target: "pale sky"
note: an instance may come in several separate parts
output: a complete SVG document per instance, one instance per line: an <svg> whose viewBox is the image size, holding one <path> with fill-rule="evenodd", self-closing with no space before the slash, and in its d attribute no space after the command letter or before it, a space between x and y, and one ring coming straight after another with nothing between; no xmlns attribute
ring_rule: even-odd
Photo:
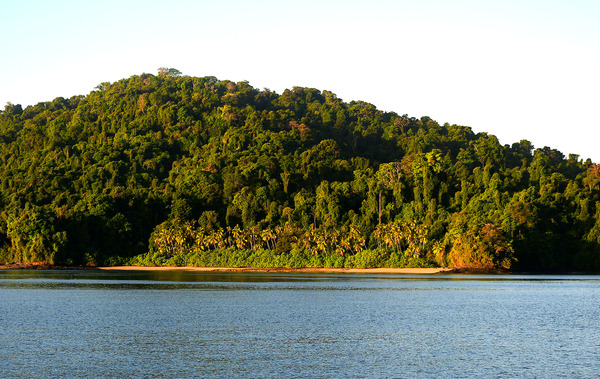
<svg viewBox="0 0 600 379"><path fill-rule="evenodd" d="M8 102L25 106L91 92L98 84L145 73L156 73L159 67L173 67L190 76L214 76L222 80L247 81L256 88L268 88L282 94L284 89L300 86L332 91L345 101L361 100L373 103L378 109L419 117L427 115L438 122L470 126L475 132L495 134L503 145L527 139L537 148L547 146L558 149L567 156L571 153L600 163L600 0L410 0L329 1L235 0L201 1L107 0L97 1L75 0L0 0L0 110Z"/></svg>

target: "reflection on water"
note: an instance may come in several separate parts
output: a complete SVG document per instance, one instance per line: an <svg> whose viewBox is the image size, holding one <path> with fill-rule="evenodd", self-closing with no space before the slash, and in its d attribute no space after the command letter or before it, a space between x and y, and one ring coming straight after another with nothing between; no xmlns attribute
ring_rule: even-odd
<svg viewBox="0 0 600 379"><path fill-rule="evenodd" d="M0 359L3 377L316 377L332 376L353 377L515 377L596 377L600 364L600 328L597 324L600 314L600 276L492 276L324 274L295 273L157 271L0 271Z"/></svg>

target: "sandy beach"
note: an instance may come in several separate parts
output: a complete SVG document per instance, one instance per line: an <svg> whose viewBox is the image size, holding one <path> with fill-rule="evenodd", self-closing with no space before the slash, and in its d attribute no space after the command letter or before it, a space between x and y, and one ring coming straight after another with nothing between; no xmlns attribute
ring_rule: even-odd
<svg viewBox="0 0 600 379"><path fill-rule="evenodd" d="M449 268L364 268L274 268L258 268L236 267L156 267L134 266L117 266L113 267L97 267L103 270L126 270L133 271L137 270L146 271L167 271L171 270L190 271L201 271L205 272L214 271L230 271L253 272L296 272L319 273L343 273L366 274L435 274L453 271Z"/></svg>
<svg viewBox="0 0 600 379"><path fill-rule="evenodd" d="M0 264L0 270L108 270L135 271L184 271L213 272L217 271L226 272L294 272L317 273L338 273L361 274L487 274L508 274L512 272L501 269L456 267L434 268L267 268L245 267L204 267L182 266L120 266L108 267L86 266L69 266L53 265L43 262L37 262L35 263L5 264Z"/></svg>

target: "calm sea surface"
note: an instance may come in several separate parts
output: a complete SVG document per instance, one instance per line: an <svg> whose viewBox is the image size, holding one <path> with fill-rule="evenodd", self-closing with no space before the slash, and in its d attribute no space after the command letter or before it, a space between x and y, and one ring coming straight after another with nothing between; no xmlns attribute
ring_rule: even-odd
<svg viewBox="0 0 600 379"><path fill-rule="evenodd" d="M427 276L270 273L125 272L79 271L16 271L0 271L0 377L408 377L600 377L600 276L485 276L439 275Z"/></svg>

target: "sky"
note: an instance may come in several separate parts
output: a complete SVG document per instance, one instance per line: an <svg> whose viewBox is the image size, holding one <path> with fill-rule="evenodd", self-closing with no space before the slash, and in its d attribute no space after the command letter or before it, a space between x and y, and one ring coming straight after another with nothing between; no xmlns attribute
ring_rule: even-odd
<svg viewBox="0 0 600 379"><path fill-rule="evenodd" d="M234 0L204 1L107 0L99 1L65 0L1 0L0 35L0 110L8 102L26 106L60 97L89 94L98 84L145 73L156 74L159 67L173 67L190 76L214 76L222 80L247 81L255 88L268 88L279 93L296 85L331 91L344 101L360 100L372 103L379 109L413 117L429 116L437 122L470 126L475 133L484 132L495 135L503 145L527 139L537 148L549 147L557 149L567 156L573 153L600 163L600 0L401 0L338 1Z"/></svg>

